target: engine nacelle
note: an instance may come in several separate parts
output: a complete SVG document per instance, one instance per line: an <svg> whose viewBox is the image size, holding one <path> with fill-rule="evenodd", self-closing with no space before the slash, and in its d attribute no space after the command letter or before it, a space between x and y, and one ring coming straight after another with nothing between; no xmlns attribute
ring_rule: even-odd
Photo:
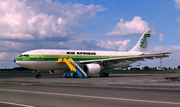
<svg viewBox="0 0 180 107"><path fill-rule="evenodd" d="M85 65L84 65L83 69L87 74L91 75L99 73L102 69L103 71L103 67L102 67L98 64L87 64Z"/></svg>
<svg viewBox="0 0 180 107"><path fill-rule="evenodd" d="M62 74L66 71L64 70L49 70L50 74L56 75L61 74Z"/></svg>

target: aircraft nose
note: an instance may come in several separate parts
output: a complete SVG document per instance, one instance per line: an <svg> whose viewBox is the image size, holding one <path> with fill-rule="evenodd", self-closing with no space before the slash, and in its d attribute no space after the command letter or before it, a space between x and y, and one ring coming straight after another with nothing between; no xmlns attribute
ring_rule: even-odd
<svg viewBox="0 0 180 107"><path fill-rule="evenodd" d="M14 59L14 63L16 63L16 59Z"/></svg>

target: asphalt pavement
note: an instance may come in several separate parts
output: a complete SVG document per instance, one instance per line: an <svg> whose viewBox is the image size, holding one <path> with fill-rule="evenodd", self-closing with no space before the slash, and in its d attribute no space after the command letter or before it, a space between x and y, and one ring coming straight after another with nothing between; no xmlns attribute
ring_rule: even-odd
<svg viewBox="0 0 180 107"><path fill-rule="evenodd" d="M46 73L42 74L42 78L35 78L35 74L27 73L0 73L0 107L85 107L118 107L163 107L180 107L180 81L174 81L164 80L164 76L179 76L179 73L165 74L110 74L110 77L102 78L97 75L85 79L77 78L64 78L60 75L53 76Z"/></svg>

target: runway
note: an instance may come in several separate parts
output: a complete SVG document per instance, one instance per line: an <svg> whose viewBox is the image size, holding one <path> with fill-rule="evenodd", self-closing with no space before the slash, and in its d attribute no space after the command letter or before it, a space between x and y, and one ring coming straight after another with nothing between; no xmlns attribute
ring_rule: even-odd
<svg viewBox="0 0 180 107"><path fill-rule="evenodd" d="M150 107L154 106L157 107L180 107L180 81L171 81L163 80L164 76L177 76L180 74L118 74L110 74L110 77L105 78L101 78L96 75L86 79L76 78L64 78L60 76L52 76L48 74L42 74L42 79L36 79L32 74L26 73L17 74L13 76L13 73L9 73L10 77L8 77L6 73L0 73L0 106L3 107L57 107L85 107L83 106L90 107L101 107L99 106L108 107L140 107L138 106L145 107L143 106ZM7 77L3 77L4 74Z"/></svg>

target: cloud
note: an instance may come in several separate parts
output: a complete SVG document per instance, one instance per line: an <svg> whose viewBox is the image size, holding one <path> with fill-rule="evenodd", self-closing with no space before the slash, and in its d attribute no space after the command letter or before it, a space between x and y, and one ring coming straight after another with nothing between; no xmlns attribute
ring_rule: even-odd
<svg viewBox="0 0 180 107"><path fill-rule="evenodd" d="M60 46L65 47L66 47L66 44L63 42L58 42Z"/></svg>
<svg viewBox="0 0 180 107"><path fill-rule="evenodd" d="M177 20L177 22L180 22L180 16Z"/></svg>
<svg viewBox="0 0 180 107"><path fill-rule="evenodd" d="M179 19L178 17L176 21L179 22L180 22L180 16ZM180 35L180 29L177 29L177 30ZM180 4L180 3L179 2L179 4Z"/></svg>
<svg viewBox="0 0 180 107"><path fill-rule="evenodd" d="M170 58L175 60L179 60L180 62L180 46L175 46L172 45L168 46L159 46L158 48L158 46L153 49L152 51L157 52L172 52L172 54L170 54Z"/></svg>
<svg viewBox="0 0 180 107"><path fill-rule="evenodd" d="M15 57L16 57L20 54L18 53L3 52L0 52L0 60L12 60L13 61Z"/></svg>
<svg viewBox="0 0 180 107"><path fill-rule="evenodd" d="M14 53L10 52L0 52L0 65L1 69L4 68L14 68L12 67L17 66L14 62L13 60L21 54L18 52L12 52Z"/></svg>
<svg viewBox="0 0 180 107"><path fill-rule="evenodd" d="M162 41L164 40L164 38L163 34L159 34L159 40Z"/></svg>
<svg viewBox="0 0 180 107"><path fill-rule="evenodd" d="M7 39L11 39L9 40L13 39L17 39L16 40L18 39L23 40L34 40L34 37L30 34L16 33L15 34L13 33L14 34L7 32L3 32L5 33L0 33L1 37L0 38Z"/></svg>
<svg viewBox="0 0 180 107"><path fill-rule="evenodd" d="M158 52L173 52L171 51L175 52L180 51L180 46L175 46L171 45L169 46L158 46L160 47L156 46L153 50L153 51Z"/></svg>
<svg viewBox="0 0 180 107"><path fill-rule="evenodd" d="M127 46L131 40L129 39L122 41L114 41L102 42L98 43L97 46L101 46L100 47L105 49L106 50L114 50L125 51L127 47Z"/></svg>
<svg viewBox="0 0 180 107"><path fill-rule="evenodd" d="M47 41L41 42L32 42L34 43L30 42L32 41L24 43L22 42L6 41L1 41L0 44L0 48L1 52L13 52L11 53L16 52L22 52L35 49L44 49L48 48L55 49L59 48L60 49L68 49L68 48L64 42L58 42L54 41L56 42L52 41L46 42Z"/></svg>
<svg viewBox="0 0 180 107"><path fill-rule="evenodd" d="M81 46L78 47L78 49L85 50L102 50L102 48L97 46L98 42L97 40L93 40L87 41L89 40L84 40L81 42Z"/></svg>
<svg viewBox="0 0 180 107"><path fill-rule="evenodd" d="M178 60L178 64L180 60L180 52L172 52L174 53L170 56L176 60Z"/></svg>
<svg viewBox="0 0 180 107"><path fill-rule="evenodd" d="M180 29L177 30L180 35Z"/></svg>
<svg viewBox="0 0 180 107"><path fill-rule="evenodd" d="M71 26L77 26L81 21L86 20L93 18L96 14L98 12L108 10L100 5L88 5L86 6L82 4L78 4L67 3L63 5L59 2L58 1L54 2L50 0L19 0L1 0L0 3L0 27L1 25L0 34L0 38L3 39L11 39L32 40L41 40L46 37L63 37L72 35L74 33L70 29Z"/></svg>
<svg viewBox="0 0 180 107"><path fill-rule="evenodd" d="M10 51L8 52L12 51L11 52L15 51L19 51L24 48L21 46L26 46L24 44L16 42L8 41L1 41L0 44L0 48L1 52L6 52ZM28 47L27 44L26 47Z"/></svg>
<svg viewBox="0 0 180 107"><path fill-rule="evenodd" d="M141 17L137 16L135 16L132 21L125 21L124 23L124 19L121 19L119 23L117 23L117 24L114 31L111 32L106 34L108 36L124 36L128 35L141 34L147 29L149 28L148 22L143 21Z"/></svg>
<svg viewBox="0 0 180 107"><path fill-rule="evenodd" d="M180 9L180 0L174 0L174 1L176 4L175 5L177 9Z"/></svg>
<svg viewBox="0 0 180 107"><path fill-rule="evenodd" d="M5 59L7 58L8 54L4 52L1 52L0 55L0 60Z"/></svg>
<svg viewBox="0 0 180 107"><path fill-rule="evenodd" d="M0 58L0 66L3 67L17 66L13 63L13 59L17 57L21 53L25 51L36 49L42 49L46 48L57 49L68 49L66 42L74 40L77 35L75 31L71 31L71 27L77 26L83 21L89 20L95 16L99 12L107 10L107 8L105 8L100 5L85 5L77 3L76 4L68 3L62 4L58 1L44 0L0 0L0 51L1 49ZM11 61L7 60L10 59Z"/></svg>
<svg viewBox="0 0 180 107"><path fill-rule="evenodd" d="M106 41L92 40L89 41L85 40L81 42L82 46L81 47L80 45L81 49L92 50L108 50L117 51L117 50L121 51L125 51L127 47L131 40L129 39L122 41Z"/></svg>
<svg viewBox="0 0 180 107"><path fill-rule="evenodd" d="M169 55L171 56L168 58L166 59L168 60L164 59L162 60L167 60L162 62L164 63L164 62L168 65L166 66L169 66L169 62L172 61L174 61L171 63L175 64L170 66L176 66L177 64L180 60L180 46L177 46L172 45L168 46L157 46L151 50L149 50L149 52L154 53L170 52L171 52L173 53Z"/></svg>

